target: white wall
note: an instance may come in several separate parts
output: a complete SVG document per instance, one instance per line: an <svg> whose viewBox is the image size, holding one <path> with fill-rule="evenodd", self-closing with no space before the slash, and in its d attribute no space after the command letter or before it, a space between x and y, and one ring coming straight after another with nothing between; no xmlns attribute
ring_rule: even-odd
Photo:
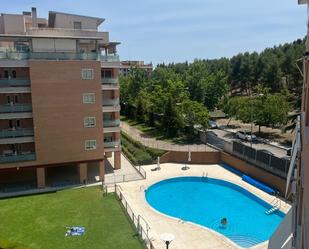
<svg viewBox="0 0 309 249"><path fill-rule="evenodd" d="M3 21L4 33L7 34L24 34L25 30L24 29L24 19L23 15L4 14L3 15Z"/></svg>
<svg viewBox="0 0 309 249"><path fill-rule="evenodd" d="M82 29L92 29L97 30L97 23L95 19L84 17L77 16L65 14L58 14L57 12L55 20L55 28L60 28L73 29L74 27L74 21L83 23L82 24Z"/></svg>

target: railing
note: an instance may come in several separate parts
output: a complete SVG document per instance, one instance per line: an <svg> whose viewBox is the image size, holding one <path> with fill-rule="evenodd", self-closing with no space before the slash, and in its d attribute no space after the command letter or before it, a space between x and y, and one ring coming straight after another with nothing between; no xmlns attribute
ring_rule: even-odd
<svg viewBox="0 0 309 249"><path fill-rule="evenodd" d="M111 84L118 85L118 78L116 77L104 77L101 79L101 83L104 84Z"/></svg>
<svg viewBox="0 0 309 249"><path fill-rule="evenodd" d="M289 168L290 161L289 159L281 158L275 156L264 152L264 151L257 150L239 142L233 141L232 150L232 154L243 160L244 160L254 165L282 178L286 179L288 170Z"/></svg>
<svg viewBox="0 0 309 249"><path fill-rule="evenodd" d="M6 105L0 105L0 113L6 113L23 112L31 112L32 110L32 106L29 104L20 104L12 105L8 104Z"/></svg>
<svg viewBox="0 0 309 249"><path fill-rule="evenodd" d="M17 86L30 86L30 80L28 79L9 79L5 78L7 79L0 79L0 87Z"/></svg>
<svg viewBox="0 0 309 249"><path fill-rule="evenodd" d="M119 147L120 145L120 141L113 141L111 142L104 142L104 148L110 148Z"/></svg>
<svg viewBox="0 0 309 249"><path fill-rule="evenodd" d="M101 105L106 106L112 106L119 105L119 98L114 98L116 99L103 99L103 104Z"/></svg>
<svg viewBox="0 0 309 249"><path fill-rule="evenodd" d="M16 129L1 129L0 132L0 138L11 138L18 137L33 136L34 134L34 133L33 129L29 128L18 128Z"/></svg>
<svg viewBox="0 0 309 249"><path fill-rule="evenodd" d="M100 58L101 61L106 62L119 62L119 55L101 55Z"/></svg>
<svg viewBox="0 0 309 249"><path fill-rule="evenodd" d="M152 241L149 237L149 233L150 227L147 222L141 215L134 213L132 209L123 195L121 191L121 190L120 186L116 185L115 190L116 195L120 203L121 203L127 214L131 220L136 229L138 234L148 249L156 249L153 245Z"/></svg>
<svg viewBox="0 0 309 249"><path fill-rule="evenodd" d="M27 154L12 154L0 155L0 163L6 163L22 161L31 161L36 160L36 155L34 153L31 153Z"/></svg>
<svg viewBox="0 0 309 249"><path fill-rule="evenodd" d="M103 118L103 126L106 127L118 127L120 125L120 121L119 119L113 120L104 120Z"/></svg>
<svg viewBox="0 0 309 249"><path fill-rule="evenodd" d="M0 59L21 60L33 59L37 59L42 60L40 59L47 60L98 60L99 58L99 53L82 53L62 52L22 52L8 51L6 52L0 52Z"/></svg>
<svg viewBox="0 0 309 249"><path fill-rule="evenodd" d="M104 40L108 40L108 32L102 32L98 31L95 29L75 29L55 28L36 28L30 27L32 28L27 28L27 34L30 35L52 36L59 36L64 37L62 36L75 37L92 37L101 38Z"/></svg>

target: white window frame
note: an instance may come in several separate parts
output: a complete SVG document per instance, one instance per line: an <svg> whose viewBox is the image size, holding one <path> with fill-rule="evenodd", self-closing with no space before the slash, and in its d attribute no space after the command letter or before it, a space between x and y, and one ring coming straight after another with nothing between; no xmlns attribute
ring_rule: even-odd
<svg viewBox="0 0 309 249"><path fill-rule="evenodd" d="M83 80L93 80L94 78L94 69L88 68L82 68L81 72L81 76Z"/></svg>
<svg viewBox="0 0 309 249"><path fill-rule="evenodd" d="M96 126L96 117L84 117L84 127L87 128L92 128Z"/></svg>
<svg viewBox="0 0 309 249"><path fill-rule="evenodd" d="M91 150L95 150L97 145L96 142L96 140L85 140L85 150L87 151Z"/></svg>
<svg viewBox="0 0 309 249"><path fill-rule="evenodd" d="M95 102L95 93L84 93L83 96L83 103L86 104L94 104ZM93 101L91 99L92 97Z"/></svg>

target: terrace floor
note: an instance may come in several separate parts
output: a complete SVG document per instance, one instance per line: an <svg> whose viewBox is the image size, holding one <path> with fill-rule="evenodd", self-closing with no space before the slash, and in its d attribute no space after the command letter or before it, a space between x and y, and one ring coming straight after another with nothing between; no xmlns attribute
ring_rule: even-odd
<svg viewBox="0 0 309 249"><path fill-rule="evenodd" d="M218 165L190 165L190 169L186 171L180 169L185 165L168 163L161 165L161 171L151 171L157 165L143 166L147 173L147 178L141 181L124 183L119 184L121 187L123 195L131 207L134 213L140 215L146 220L150 227L149 234L156 249L161 249L165 248L162 241L160 239L160 235L164 233L171 233L175 235L175 241L172 241L171 248L184 249L215 249L238 248L235 244L222 235L215 233L208 229L188 222L184 222L174 218L169 217L154 210L147 202L143 191L156 182L169 178L181 176L202 176L207 174L209 177L216 178L228 181L238 185L251 192L260 198L269 203L274 199L274 197L264 192L241 180L241 178L222 167ZM287 203L282 202L280 210L286 213L290 207ZM267 241L252 248L267 249Z"/></svg>

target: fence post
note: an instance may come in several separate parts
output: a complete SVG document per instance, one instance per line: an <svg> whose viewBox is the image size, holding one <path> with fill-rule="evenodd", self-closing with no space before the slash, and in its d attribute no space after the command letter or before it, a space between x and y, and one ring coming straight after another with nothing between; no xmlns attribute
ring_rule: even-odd
<svg viewBox="0 0 309 249"><path fill-rule="evenodd" d="M125 175L123 175L123 182L125 182Z"/></svg>

